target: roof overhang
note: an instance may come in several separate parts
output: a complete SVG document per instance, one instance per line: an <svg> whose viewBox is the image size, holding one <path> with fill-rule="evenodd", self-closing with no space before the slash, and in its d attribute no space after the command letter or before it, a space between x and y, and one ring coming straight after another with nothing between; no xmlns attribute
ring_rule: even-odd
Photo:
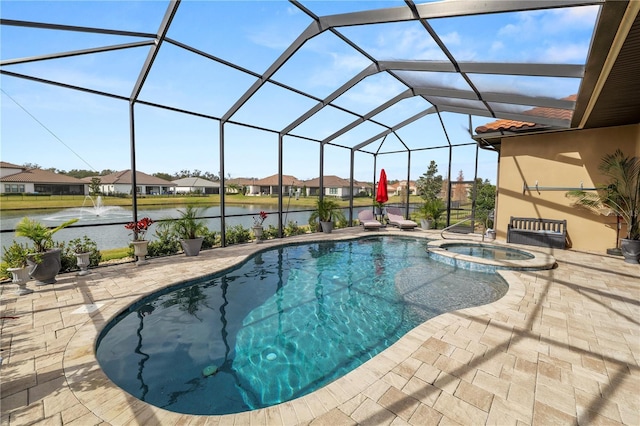
<svg viewBox="0 0 640 426"><path fill-rule="evenodd" d="M576 104L569 129L538 128L477 134L474 138L482 148L499 150L502 139L524 134L545 133L576 129L608 127L640 123L640 1L614 1L608 0L603 4L597 24L585 69L584 77L577 97Z"/></svg>

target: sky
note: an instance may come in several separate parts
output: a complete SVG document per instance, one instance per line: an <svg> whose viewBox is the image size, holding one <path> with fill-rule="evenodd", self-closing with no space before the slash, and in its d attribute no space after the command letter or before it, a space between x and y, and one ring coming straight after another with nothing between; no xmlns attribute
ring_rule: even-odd
<svg viewBox="0 0 640 426"><path fill-rule="evenodd" d="M328 30L310 39L272 77L275 81L313 96L315 100L268 82L233 114L222 129L219 121L311 22L310 17L286 1L186 1L182 2L166 36L224 61L220 64L165 41L140 92L139 101L193 111L207 118L136 103L131 124L129 102L0 74L1 161L60 169L122 170L131 168L130 134L134 128L137 169L147 173L174 173L184 170L220 173L220 155L224 154L225 177L265 177L278 172L278 133L370 64L370 60ZM457 61L557 63L585 64L598 7L586 7L437 19L428 21ZM440 175L456 178L461 170L468 181L474 177L476 148L468 130L495 120L489 117L470 117L446 112L424 117L363 148L370 153L380 152L374 164L374 155L357 152L354 159L354 178L370 182L382 167L390 180L410 178L414 181L425 172L431 159L437 162ZM310 139L322 140L358 118L340 107L363 115L407 89L388 73L377 73L359 82L335 101L282 138L284 174L310 180L320 174L320 144ZM42 1L2 0L1 17L8 19L156 33L167 6L167 1ZM107 52L1 66L2 70L84 87L129 98L149 50L148 45ZM379 60L446 60L446 56L421 25L414 21L339 28L340 34L361 46L368 54ZM140 37L1 26L0 51L2 61L148 40ZM578 92L580 79L485 75L469 75L480 90L562 98ZM302 5L318 16L405 5L398 1L301 1ZM409 97L373 118L379 123L392 127L432 105L420 97ZM457 73L399 72L408 81L435 88L469 90L468 85ZM325 144L324 174L349 178L350 149ZM381 124L363 123L331 142L349 148L375 136L385 129ZM477 176L495 182L497 171L497 153L480 150ZM220 149L221 130L224 135L224 150ZM448 143L455 146L449 159ZM420 149L408 155L405 148Z"/></svg>

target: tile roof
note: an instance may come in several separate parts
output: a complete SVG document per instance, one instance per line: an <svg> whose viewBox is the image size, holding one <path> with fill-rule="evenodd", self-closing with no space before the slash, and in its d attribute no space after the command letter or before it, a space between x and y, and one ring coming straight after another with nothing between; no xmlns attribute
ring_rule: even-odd
<svg viewBox="0 0 640 426"><path fill-rule="evenodd" d="M203 178L197 177L189 177L171 181L178 186L191 187L209 187L216 188L220 187L220 183L211 181Z"/></svg>
<svg viewBox="0 0 640 426"><path fill-rule="evenodd" d="M335 187L333 188L342 187L349 187L351 182L347 179L344 179L334 175L326 175L323 179L323 183L324 187ZM308 187L319 187L319 178L315 178L305 181L304 184Z"/></svg>
<svg viewBox="0 0 640 426"><path fill-rule="evenodd" d="M551 126L538 124L534 122L525 122L513 120L500 119L475 128L476 134L506 131L515 132L536 129L545 129ZM572 110L543 107L535 107L522 113L522 114L534 116L531 118L540 117L570 121L573 114ZM577 99L577 95L572 95L562 99L574 101Z"/></svg>
<svg viewBox="0 0 640 426"><path fill-rule="evenodd" d="M10 163L4 161L0 161L0 168L12 168L23 169L26 167Z"/></svg>
<svg viewBox="0 0 640 426"><path fill-rule="evenodd" d="M71 176L52 172L47 170L37 169L27 169L20 172L2 177L0 181L5 182L51 183L55 183L80 184L84 185L86 182Z"/></svg>
<svg viewBox="0 0 640 426"><path fill-rule="evenodd" d="M278 176L279 175L275 174L261 179L256 179L255 182L256 185L274 186L278 185ZM282 178L283 185L304 186L305 182L300 180L293 176L289 175L283 175Z"/></svg>
<svg viewBox="0 0 640 426"><path fill-rule="evenodd" d="M132 180L132 174L130 169L117 172L107 175L101 176L93 176L99 178L102 184L131 184ZM139 185L153 185L176 186L174 183L136 170L136 183ZM84 178L84 182L90 182L93 177Z"/></svg>
<svg viewBox="0 0 640 426"><path fill-rule="evenodd" d="M226 179L225 181L225 185L233 184L240 185L251 185L259 179L251 178L234 178L232 179Z"/></svg>

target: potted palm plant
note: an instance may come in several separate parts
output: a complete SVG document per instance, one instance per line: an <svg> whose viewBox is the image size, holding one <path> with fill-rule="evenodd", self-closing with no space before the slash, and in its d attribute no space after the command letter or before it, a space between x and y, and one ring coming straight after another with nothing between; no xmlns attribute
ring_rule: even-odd
<svg viewBox="0 0 640 426"><path fill-rule="evenodd" d="M183 209L178 209L179 217L175 219L170 219L161 223L160 227L169 229L171 233L178 238L186 256L197 256L201 249L204 237L208 230L203 219L198 218L202 215L203 209L190 205Z"/></svg>
<svg viewBox="0 0 640 426"><path fill-rule="evenodd" d="M309 217L309 225L315 224L317 220L320 222L320 226L323 232L327 233L331 233L334 227L334 221L342 221L346 220L338 202L332 199L326 198L319 198L317 201L316 208Z"/></svg>
<svg viewBox="0 0 640 426"><path fill-rule="evenodd" d="M12 275L12 282L18 286L15 295L23 295L31 293L33 291L25 287L29 279L29 269L27 263L28 248L26 246L13 241L11 245L3 249L3 268Z"/></svg>
<svg viewBox="0 0 640 426"><path fill-rule="evenodd" d="M440 217L444 208L444 204L442 200L438 199L428 199L420 206L417 212L417 216L421 222L421 228L426 230L431 229Z"/></svg>
<svg viewBox="0 0 640 426"><path fill-rule="evenodd" d="M31 240L33 244L33 248L27 256L27 263L31 269L29 275L36 280L36 285L52 284L56 282L55 278L60 270L61 264L60 248L53 248L53 242L52 235L64 228L78 221L77 218L69 220L58 226L50 229L40 222L24 217L16 226L15 235L19 237L25 237Z"/></svg>
<svg viewBox="0 0 640 426"><path fill-rule="evenodd" d="M619 149L612 154L608 154L603 157L599 168L603 174L611 180L605 185L599 185L596 192L589 192L578 190L568 192L567 196L575 198L578 205L584 206L596 212L600 212L604 208L608 209L623 219L626 224L626 238L621 238L620 247L626 263L638 264L640 260L640 157L633 157L627 156Z"/></svg>

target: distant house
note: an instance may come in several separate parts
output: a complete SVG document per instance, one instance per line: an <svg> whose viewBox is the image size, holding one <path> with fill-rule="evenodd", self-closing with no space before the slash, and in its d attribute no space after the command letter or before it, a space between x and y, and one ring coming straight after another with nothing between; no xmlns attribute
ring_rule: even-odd
<svg viewBox="0 0 640 426"><path fill-rule="evenodd" d="M175 184L175 193L178 194L190 193L209 194L220 194L220 182L214 182L198 177L188 177L171 181Z"/></svg>
<svg viewBox="0 0 640 426"><path fill-rule="evenodd" d="M93 178L100 178L100 192L106 195L126 194L131 195L132 181L133 173L129 170L124 170L107 175L90 177L84 178L83 181L90 183ZM171 182L136 170L136 193L139 195L159 195L171 193L175 191L176 184Z"/></svg>
<svg viewBox="0 0 640 426"><path fill-rule="evenodd" d="M276 174L265 178L253 180L251 184L248 188L247 195L279 195L279 184L278 175ZM298 179L293 176L287 175L282 175L283 193L284 196L290 195L293 196L298 188L302 188L305 184L305 182Z"/></svg>
<svg viewBox="0 0 640 426"><path fill-rule="evenodd" d="M324 195L339 198L347 198L351 196L350 181L333 175L328 175L323 178ZM304 182L307 188L307 195L312 196L319 196L320 192L320 185L319 178L315 178ZM356 187L354 181L354 191L357 195L361 188Z"/></svg>
<svg viewBox="0 0 640 426"><path fill-rule="evenodd" d="M354 179L354 195L356 196L361 195L372 196L373 192L373 186L371 183L365 182L355 181Z"/></svg>
<svg viewBox="0 0 640 426"><path fill-rule="evenodd" d="M5 162L0 162L0 193L6 194L11 193L34 193L60 195L89 195L88 183L74 177L45 170L32 168L28 168Z"/></svg>
<svg viewBox="0 0 640 426"><path fill-rule="evenodd" d="M407 181L401 181L394 185L394 189L393 194L396 195L401 195L406 194L407 186ZM412 195L417 195L417 189L416 182L414 181L409 181L409 194Z"/></svg>
<svg viewBox="0 0 640 426"><path fill-rule="evenodd" d="M229 194L242 193L246 195L259 195L259 192L252 193L252 184L258 179L252 178L234 178L225 180L225 192Z"/></svg>

